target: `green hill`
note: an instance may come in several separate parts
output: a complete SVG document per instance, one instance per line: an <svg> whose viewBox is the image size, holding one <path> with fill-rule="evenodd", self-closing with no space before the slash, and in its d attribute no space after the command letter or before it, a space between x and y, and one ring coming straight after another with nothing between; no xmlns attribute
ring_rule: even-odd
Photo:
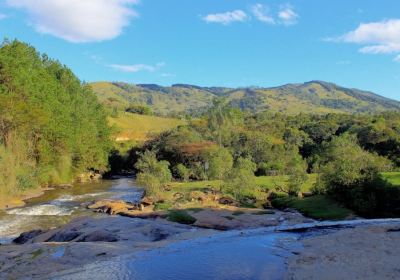
<svg viewBox="0 0 400 280"><path fill-rule="evenodd" d="M133 103L137 103L150 105L157 114L166 114L187 112L192 113L200 112L210 106L212 100L216 97L226 97L233 106L246 110L254 112L269 110L273 112L280 112L290 114L295 114L303 112L322 113L357 113L368 112L373 113L391 110L400 110L400 102L383 97L373 93L356 89L345 88L334 84L320 81L312 81L301 84L291 84L270 88L258 88L254 87L242 88L207 87L179 84L166 87L153 84L131 84L115 82L103 82L91 83L92 87L97 94L101 102L108 106L122 109Z"/></svg>

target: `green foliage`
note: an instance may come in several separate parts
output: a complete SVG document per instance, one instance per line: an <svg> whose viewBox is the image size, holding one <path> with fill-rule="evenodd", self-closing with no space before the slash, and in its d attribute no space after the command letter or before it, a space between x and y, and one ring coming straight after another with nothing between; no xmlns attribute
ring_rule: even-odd
<svg viewBox="0 0 400 280"><path fill-rule="evenodd" d="M289 176L289 180L287 186L287 193L292 196L297 196L301 189L304 183L306 183L308 179L306 169L307 169L307 165L298 153L299 152L294 152L292 156L292 160L289 161L286 168L286 172Z"/></svg>
<svg viewBox="0 0 400 280"><path fill-rule="evenodd" d="M89 169L103 170L107 169L107 157L111 144L109 139L110 130L107 124L105 111L90 88L79 81L69 69L58 62L50 59L45 55L41 55L32 47L18 41L5 41L0 48L0 146L1 154L0 165L9 167L1 168L1 172L7 179L0 181L0 188L5 193L11 193L18 190L23 190L43 184L51 184L71 181L74 176Z"/></svg>
<svg viewBox="0 0 400 280"><path fill-rule="evenodd" d="M144 186L146 190L146 194L151 196L159 194L161 186L166 183L171 181L172 177L171 172L169 168L169 162L165 161L158 161L155 152L147 150L142 154L140 154L139 158L134 167L140 172L137 175L137 184Z"/></svg>
<svg viewBox="0 0 400 280"><path fill-rule="evenodd" d="M216 179L220 180L224 178L229 172L231 169L233 165L233 158L229 150L225 148L216 148L209 151L205 160L208 162L208 167L207 171L208 175L208 178L213 180Z"/></svg>
<svg viewBox="0 0 400 280"><path fill-rule="evenodd" d="M315 219L328 220L341 220L347 217L352 214L352 212L326 196L319 195L301 199L296 197L281 196L273 200L272 203L273 206L279 209L292 208L297 210L305 215Z"/></svg>
<svg viewBox="0 0 400 280"><path fill-rule="evenodd" d="M390 169L390 162L386 159L370 153L362 149L358 144L357 138L353 135L345 134L335 138L326 146L323 159L319 167L320 177L317 183L322 186L331 196L340 201L361 215L369 217L395 216L400 213L400 189L392 186L380 176L380 172Z"/></svg>
<svg viewBox="0 0 400 280"><path fill-rule="evenodd" d="M190 171L187 167L182 164L179 164L174 167L174 172L177 178L181 179L182 181L187 182L189 179L190 175Z"/></svg>
<svg viewBox="0 0 400 280"><path fill-rule="evenodd" d="M318 182L320 184L330 193L335 193L344 188L350 188L356 185L361 185L367 182L371 182L379 177L380 172L390 169L390 162L387 160L364 150L359 146L357 139L354 135L345 134L341 136L334 138L331 142L327 144L322 158L319 163L318 171L320 175Z"/></svg>
<svg viewBox="0 0 400 280"><path fill-rule="evenodd" d="M389 182L391 184L395 186L399 186L400 188L400 172L387 172L382 174L383 178Z"/></svg>
<svg viewBox="0 0 400 280"><path fill-rule="evenodd" d="M245 195L247 189L255 188L255 177L254 173L256 170L256 164L248 158L238 158L238 159L233 169L228 174L226 178L222 187L227 192L232 194L236 199L241 200Z"/></svg>
<svg viewBox="0 0 400 280"><path fill-rule="evenodd" d="M152 115L153 113L152 108L147 105L136 104L132 104L127 108L125 110L126 112L139 114L142 115Z"/></svg>

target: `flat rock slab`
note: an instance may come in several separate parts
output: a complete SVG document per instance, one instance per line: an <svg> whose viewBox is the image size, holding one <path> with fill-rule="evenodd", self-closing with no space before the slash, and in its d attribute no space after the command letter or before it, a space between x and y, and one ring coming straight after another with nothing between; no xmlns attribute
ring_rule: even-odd
<svg viewBox="0 0 400 280"><path fill-rule="evenodd" d="M301 241L305 249L295 253L297 254L288 260L288 270L285 279L314 279L318 280L331 279L369 279L373 280L378 279L382 280L389 279L400 279L400 232L396 231L400 226L388 225L367 225L354 228L337 230L323 235L307 237Z"/></svg>

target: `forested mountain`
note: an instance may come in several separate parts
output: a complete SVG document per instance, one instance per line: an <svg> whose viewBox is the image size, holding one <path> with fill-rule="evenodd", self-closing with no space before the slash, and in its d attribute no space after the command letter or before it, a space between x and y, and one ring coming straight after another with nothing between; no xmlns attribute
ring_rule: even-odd
<svg viewBox="0 0 400 280"><path fill-rule="evenodd" d="M42 185L70 182L74 176L89 169L103 169L107 167L108 152L110 148L109 131L105 112L89 86L82 84L74 74L65 66L56 61L38 53L33 47L18 41L4 41L0 48L0 196L12 195L13 193Z"/></svg>
<svg viewBox="0 0 400 280"><path fill-rule="evenodd" d="M231 105L246 111L256 112L265 111L278 112L290 114L305 112L322 114L327 113L375 113L390 110L400 110L400 102L386 98L370 92L346 88L330 83L319 81L313 81L302 84L292 84L271 88L256 88L252 87L246 88L200 87L191 85L177 84L170 87L164 87L153 84L134 84L102 82L90 84L102 102L110 107L125 108L132 104L149 104L157 114L165 114L201 112L210 107L214 98L219 97L227 98Z"/></svg>

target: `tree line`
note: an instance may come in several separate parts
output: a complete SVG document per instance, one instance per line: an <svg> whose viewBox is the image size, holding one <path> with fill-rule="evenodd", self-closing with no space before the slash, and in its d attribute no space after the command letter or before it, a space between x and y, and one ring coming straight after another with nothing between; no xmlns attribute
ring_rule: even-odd
<svg viewBox="0 0 400 280"><path fill-rule="evenodd" d="M33 47L21 42L5 40L0 46L0 194L5 195L11 195L24 190L42 185L63 183L70 182L78 174L90 169L97 170L105 170L108 166L108 154L111 147L110 134L105 111L90 88L79 80L67 67L43 54L38 53Z"/></svg>
<svg viewBox="0 0 400 280"><path fill-rule="evenodd" d="M400 112L390 112L373 115L365 114L329 114L325 115L301 114L294 116L266 112L255 114L245 113L228 105L223 99L217 99L209 110L199 118L190 119L188 124L166 132L145 143L143 147L135 148L124 158L124 163L119 168L131 167L135 166L142 183L146 186L146 180L151 181L153 190L173 177L177 180L223 180L223 188L237 198L244 197L255 184L254 176L288 176L287 183L279 186L280 190L290 195L298 195L302 186L307 180L307 174L318 174L317 182L312 189L312 193L329 195L359 213L367 216L380 215L390 216L394 213L400 213L400 189L392 186L381 177L381 172L400 170ZM160 163L157 173L143 167L143 160L152 159L153 167ZM160 177L159 172L170 175ZM113 157L123 157L117 153ZM159 182L156 178L165 178Z"/></svg>

